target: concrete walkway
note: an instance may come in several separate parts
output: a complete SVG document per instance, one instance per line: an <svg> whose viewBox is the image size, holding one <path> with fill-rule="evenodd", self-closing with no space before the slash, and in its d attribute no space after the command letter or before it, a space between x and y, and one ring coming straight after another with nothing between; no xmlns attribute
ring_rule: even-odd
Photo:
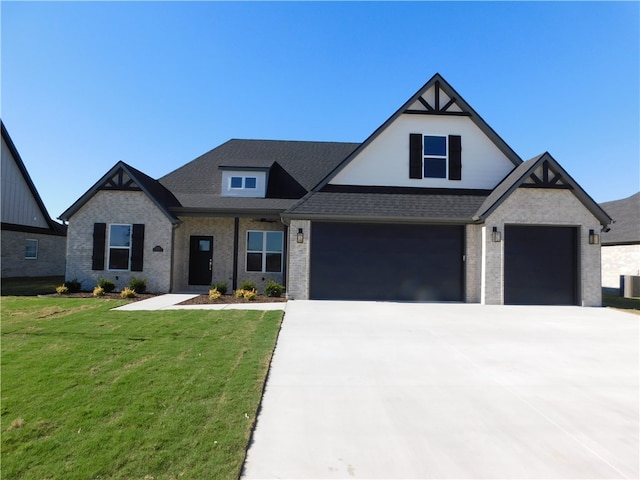
<svg viewBox="0 0 640 480"><path fill-rule="evenodd" d="M114 309L122 311L142 311L165 310L186 310L190 309L217 310L231 309L250 310L285 310L287 302L257 303L245 302L247 303L223 304L178 305L180 303L199 296L196 294L165 294L143 300L132 302L128 304Z"/></svg>
<svg viewBox="0 0 640 480"><path fill-rule="evenodd" d="M517 307L445 304L289 301L242 477L246 479L403 478L596 479L596 478L639 478L639 316L601 308L557 307Z"/></svg>

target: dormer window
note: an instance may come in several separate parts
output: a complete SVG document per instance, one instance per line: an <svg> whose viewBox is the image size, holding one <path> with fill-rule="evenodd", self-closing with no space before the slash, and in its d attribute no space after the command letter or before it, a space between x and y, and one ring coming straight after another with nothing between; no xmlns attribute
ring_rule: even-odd
<svg viewBox="0 0 640 480"><path fill-rule="evenodd" d="M247 177L235 176L230 177L230 189L255 189L257 185L257 178L254 176Z"/></svg>
<svg viewBox="0 0 640 480"><path fill-rule="evenodd" d="M266 189L268 177L268 168L251 168L247 167L241 168L235 167L218 167L222 170L221 195L226 196L264 198L266 193Z"/></svg>

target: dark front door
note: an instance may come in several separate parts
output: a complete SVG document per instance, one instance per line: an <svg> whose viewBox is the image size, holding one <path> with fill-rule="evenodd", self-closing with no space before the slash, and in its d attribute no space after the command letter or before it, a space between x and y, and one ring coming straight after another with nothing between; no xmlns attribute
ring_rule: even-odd
<svg viewBox="0 0 640 480"><path fill-rule="evenodd" d="M504 304L553 305L577 305L577 229L572 227L505 225L504 246Z"/></svg>
<svg viewBox="0 0 640 480"><path fill-rule="evenodd" d="M464 243L464 229L460 226L328 223L313 222L311 230L310 298L315 299L364 300L447 301L464 301L463 263Z"/></svg>
<svg viewBox="0 0 640 480"><path fill-rule="evenodd" d="M212 278L213 241L213 236L190 236L190 243L189 272L189 285L210 285Z"/></svg>

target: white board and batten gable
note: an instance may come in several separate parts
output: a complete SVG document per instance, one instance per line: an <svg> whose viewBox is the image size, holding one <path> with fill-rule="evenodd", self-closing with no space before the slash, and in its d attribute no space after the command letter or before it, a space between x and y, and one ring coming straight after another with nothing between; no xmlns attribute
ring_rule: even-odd
<svg viewBox="0 0 640 480"><path fill-rule="evenodd" d="M493 189L521 160L455 91L437 74L357 149L328 182L333 185L376 186L451 189Z"/></svg>

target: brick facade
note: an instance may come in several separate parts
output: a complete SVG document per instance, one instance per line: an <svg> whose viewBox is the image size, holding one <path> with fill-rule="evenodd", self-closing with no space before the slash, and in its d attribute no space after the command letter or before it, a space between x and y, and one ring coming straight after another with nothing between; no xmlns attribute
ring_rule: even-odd
<svg viewBox="0 0 640 480"><path fill-rule="evenodd" d="M143 192L131 191L99 191L91 198L69 219L68 229L66 280L76 279L81 282L83 290L90 290L95 287L99 278L105 278L114 281L118 290L126 286L131 277L146 278L148 292L169 292L171 288L172 223ZM110 271L105 264L105 270L92 270L93 240L93 223L120 224L145 224L144 245L144 257L143 272L118 271ZM162 252L152 250L157 246L162 247ZM105 259L108 247L105 244Z"/></svg>
<svg viewBox="0 0 640 480"><path fill-rule="evenodd" d="M311 222L307 220L291 220L289 227L289 238L288 267L287 298L294 300L302 300L309 299L310 254L311 252L310 247L312 239L312 235ZM297 233L300 228L305 238L302 243L297 243Z"/></svg>
<svg viewBox="0 0 640 480"><path fill-rule="evenodd" d="M482 237L484 249L482 261L483 273L483 285L481 289L481 302L487 304L504 304L504 243L509 240L504 237L504 224L574 226L579 228L579 247L578 251L579 261L578 283L579 287L579 304L586 306L601 306L601 296L600 246L588 244L588 236L590 228L600 232L601 224L574 195L570 189L552 189L518 188L486 219ZM492 242L491 231L494 226L503 234L503 242Z"/></svg>
<svg viewBox="0 0 640 480"><path fill-rule="evenodd" d="M208 291L209 286L188 285L190 237L194 235L201 236L213 236L212 282L226 282L229 293L233 287L233 260L235 219L230 217L182 217L180 225L176 228L175 233L173 291L204 292ZM248 231L284 231L284 225L279 221L264 221L245 218L240 218L238 224L238 240L237 281L239 286L243 281L251 281L255 283L259 292L263 292L267 281L271 280L281 284L283 280L283 273L246 272L246 247ZM283 267L287 264L283 254Z"/></svg>
<svg viewBox="0 0 640 480"><path fill-rule="evenodd" d="M601 247L602 255L602 286L612 288L620 288L620 275L640 275L640 244L635 245L614 245Z"/></svg>
<svg viewBox="0 0 640 480"><path fill-rule="evenodd" d="M57 235L50 235L39 233L32 233L8 230L2 230L1 237L2 252L0 261L2 278L21 277L63 276L65 272L65 261L66 237ZM37 258L33 259L25 258L26 239L38 240Z"/></svg>

